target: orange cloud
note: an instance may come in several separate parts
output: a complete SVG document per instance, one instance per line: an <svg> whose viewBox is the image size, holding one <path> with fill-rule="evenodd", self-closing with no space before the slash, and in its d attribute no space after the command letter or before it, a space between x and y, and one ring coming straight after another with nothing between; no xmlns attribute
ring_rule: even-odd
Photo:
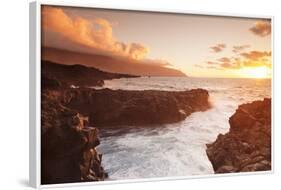
<svg viewBox="0 0 281 190"><path fill-rule="evenodd" d="M218 62L211 61L207 61L207 66L206 64L205 68L215 68L220 69L218 68L229 69L240 69L244 67L259 67L264 66L270 68L271 68L271 51L251 51L249 52L244 52L239 54L239 55L232 57L223 57L219 59L217 59Z"/></svg>
<svg viewBox="0 0 281 190"><path fill-rule="evenodd" d="M271 55L271 51L252 51L248 52L242 53L240 55L247 59L253 60L256 61L262 58L270 57Z"/></svg>
<svg viewBox="0 0 281 190"><path fill-rule="evenodd" d="M217 60L224 63L230 63L231 62L230 58L226 57L223 57L221 58Z"/></svg>
<svg viewBox="0 0 281 190"><path fill-rule="evenodd" d="M242 45L238 46L233 46L232 52L237 53L239 53L244 50L251 47L250 45Z"/></svg>
<svg viewBox="0 0 281 190"><path fill-rule="evenodd" d="M229 63L221 63L220 66L226 68L233 68L233 65Z"/></svg>
<svg viewBox="0 0 281 190"><path fill-rule="evenodd" d="M271 51L252 51L245 53L241 53L241 57L242 55L245 59L244 64L244 66L249 67L254 67L265 66L271 68Z"/></svg>
<svg viewBox="0 0 281 190"><path fill-rule="evenodd" d="M128 43L128 44L118 41L113 35L113 31L111 23L104 19L99 18L94 20L89 20L81 17L77 17L73 18L69 16L60 8L53 7L47 6L42 7L42 28L45 33L43 41L45 46L52 44L53 45L62 46L58 43L70 44L76 48L81 49L81 45L84 49L87 48L94 51L102 52L116 55L121 56L129 57L135 59L142 59L149 53L149 49L140 43ZM60 39L65 39L60 41L50 39L47 39L53 37ZM71 41L69 43L65 42L65 40ZM62 36L60 38L57 36Z"/></svg>
<svg viewBox="0 0 281 190"><path fill-rule="evenodd" d="M225 62L220 64L220 67L228 69L239 69L243 67L243 66L240 61L234 61L232 62Z"/></svg>
<svg viewBox="0 0 281 190"><path fill-rule="evenodd" d="M141 44L139 43L132 43L127 46L128 52L128 53L132 58L136 59L140 59L144 58L147 53L148 53L148 49Z"/></svg>
<svg viewBox="0 0 281 190"><path fill-rule="evenodd" d="M257 21L254 25L254 26L249 29L252 33L261 37L264 37L271 34L271 22L268 20L264 21Z"/></svg>
<svg viewBox="0 0 281 190"><path fill-rule="evenodd" d="M244 61L244 66L247 67L255 67L264 66L266 65L262 62L257 62L249 60L248 61Z"/></svg>
<svg viewBox="0 0 281 190"><path fill-rule="evenodd" d="M209 48L213 51L211 52L217 53L222 51L224 51L222 50L226 48L226 44L220 43L218 44L214 45L216 46L212 46Z"/></svg>
<svg viewBox="0 0 281 190"><path fill-rule="evenodd" d="M216 63L218 62L209 61L205 62L210 65L218 64Z"/></svg>

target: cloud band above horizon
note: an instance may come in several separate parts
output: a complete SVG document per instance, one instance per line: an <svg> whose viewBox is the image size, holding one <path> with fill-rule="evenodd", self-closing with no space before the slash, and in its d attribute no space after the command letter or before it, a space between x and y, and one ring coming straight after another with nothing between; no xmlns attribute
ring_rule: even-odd
<svg viewBox="0 0 281 190"><path fill-rule="evenodd" d="M44 46L59 47L66 49L77 51L82 51L89 53L96 53L110 55L114 55L119 56L126 57L138 60L144 59L149 52L149 48L140 43L134 42L130 43L126 43L119 41L114 37L113 33L113 29L111 23L105 19L97 18L93 20L89 20L81 17L77 17L73 18L67 15L63 9L55 7L47 6L42 6L42 21L43 37L42 42Z"/></svg>

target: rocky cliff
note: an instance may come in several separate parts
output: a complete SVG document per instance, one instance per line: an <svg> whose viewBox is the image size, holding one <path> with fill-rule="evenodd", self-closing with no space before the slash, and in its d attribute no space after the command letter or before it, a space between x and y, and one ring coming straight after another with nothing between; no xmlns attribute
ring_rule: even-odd
<svg viewBox="0 0 281 190"><path fill-rule="evenodd" d="M60 88L59 83L55 80L50 80L48 83L49 88L42 88L42 107L41 118L42 126L41 130L42 182L44 184L61 183L104 180L107 175L104 171L101 165L101 155L99 155L95 148L99 143L97 128L88 126L94 126L103 127L110 126L158 124L177 122L182 120L192 113L198 111L203 111L209 108L208 95L208 91L201 89L197 89L179 92L157 91L152 90L142 91L135 91L115 90L105 89L97 90L86 88L73 89L69 88Z"/></svg>
<svg viewBox="0 0 281 190"><path fill-rule="evenodd" d="M271 170L271 99L266 98L262 101L255 101L251 103L240 105L233 116L231 116L229 120L230 126L230 131L224 135L220 134L214 143L207 145L207 155L213 166L215 173L247 172Z"/></svg>
<svg viewBox="0 0 281 190"><path fill-rule="evenodd" d="M95 147L99 145L98 132L97 128L88 126L88 118L84 117L78 112L65 107L58 102L56 98L57 96L56 92L45 91L42 92L41 133L41 180L42 184L69 183L71 182L94 181L102 180L107 176L101 165L102 156L96 151Z"/></svg>
<svg viewBox="0 0 281 190"><path fill-rule="evenodd" d="M94 124L100 127L106 126L129 125L135 125L158 124L178 122L184 119L193 112L200 111L204 111L210 107L208 99L209 95L207 91L202 89L197 89L179 92L159 91L152 90L136 91L117 90L103 89L99 90L87 89L70 89L61 91L63 99L61 100L64 105L85 115L89 116L89 121L91 125Z"/></svg>

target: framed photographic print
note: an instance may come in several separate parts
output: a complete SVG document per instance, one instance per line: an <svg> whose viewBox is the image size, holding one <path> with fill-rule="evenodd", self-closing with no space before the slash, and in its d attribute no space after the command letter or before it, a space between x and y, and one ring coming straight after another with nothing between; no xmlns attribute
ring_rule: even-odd
<svg viewBox="0 0 281 190"><path fill-rule="evenodd" d="M148 10L97 6L66 3L35 2L30 4L30 177L32 186L37 187L82 185L87 184L103 184L123 182L161 180L260 173L265 174L273 172L272 100L273 56L272 33L273 18L269 16L234 15L168 10Z"/></svg>

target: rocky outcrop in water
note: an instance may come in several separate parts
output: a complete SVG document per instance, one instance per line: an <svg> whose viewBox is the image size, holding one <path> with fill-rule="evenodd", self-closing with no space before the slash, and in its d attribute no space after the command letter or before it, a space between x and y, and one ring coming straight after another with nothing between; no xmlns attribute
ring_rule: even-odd
<svg viewBox="0 0 281 190"><path fill-rule="evenodd" d="M103 89L99 90L87 89L72 89L63 91L62 100L63 104L72 109L76 110L84 115L88 115L90 124L94 124L100 127L105 126L130 125L142 125L172 123L180 121L184 119L192 113L198 111L204 111L210 107L208 99L209 95L207 91L202 89L197 89L179 92L159 91L152 90L136 91L117 90Z"/></svg>
<svg viewBox="0 0 281 190"><path fill-rule="evenodd" d="M58 102L56 98L58 94L56 91L44 91L42 94L42 108L41 119L42 123L41 128L41 180L43 185L44 184L65 183L87 181L95 181L104 180L106 174L101 165L102 156L96 151L95 147L99 144L98 129L94 127L89 127L88 122L88 118L83 116L78 112L65 107Z"/></svg>
<svg viewBox="0 0 281 190"><path fill-rule="evenodd" d="M271 170L271 99L266 98L262 101L255 101L251 103L240 105L233 116L231 116L229 120L230 126L230 131L224 135L220 134L214 143L207 145L207 155L213 166L215 173L247 172L256 171L262 171Z"/></svg>

